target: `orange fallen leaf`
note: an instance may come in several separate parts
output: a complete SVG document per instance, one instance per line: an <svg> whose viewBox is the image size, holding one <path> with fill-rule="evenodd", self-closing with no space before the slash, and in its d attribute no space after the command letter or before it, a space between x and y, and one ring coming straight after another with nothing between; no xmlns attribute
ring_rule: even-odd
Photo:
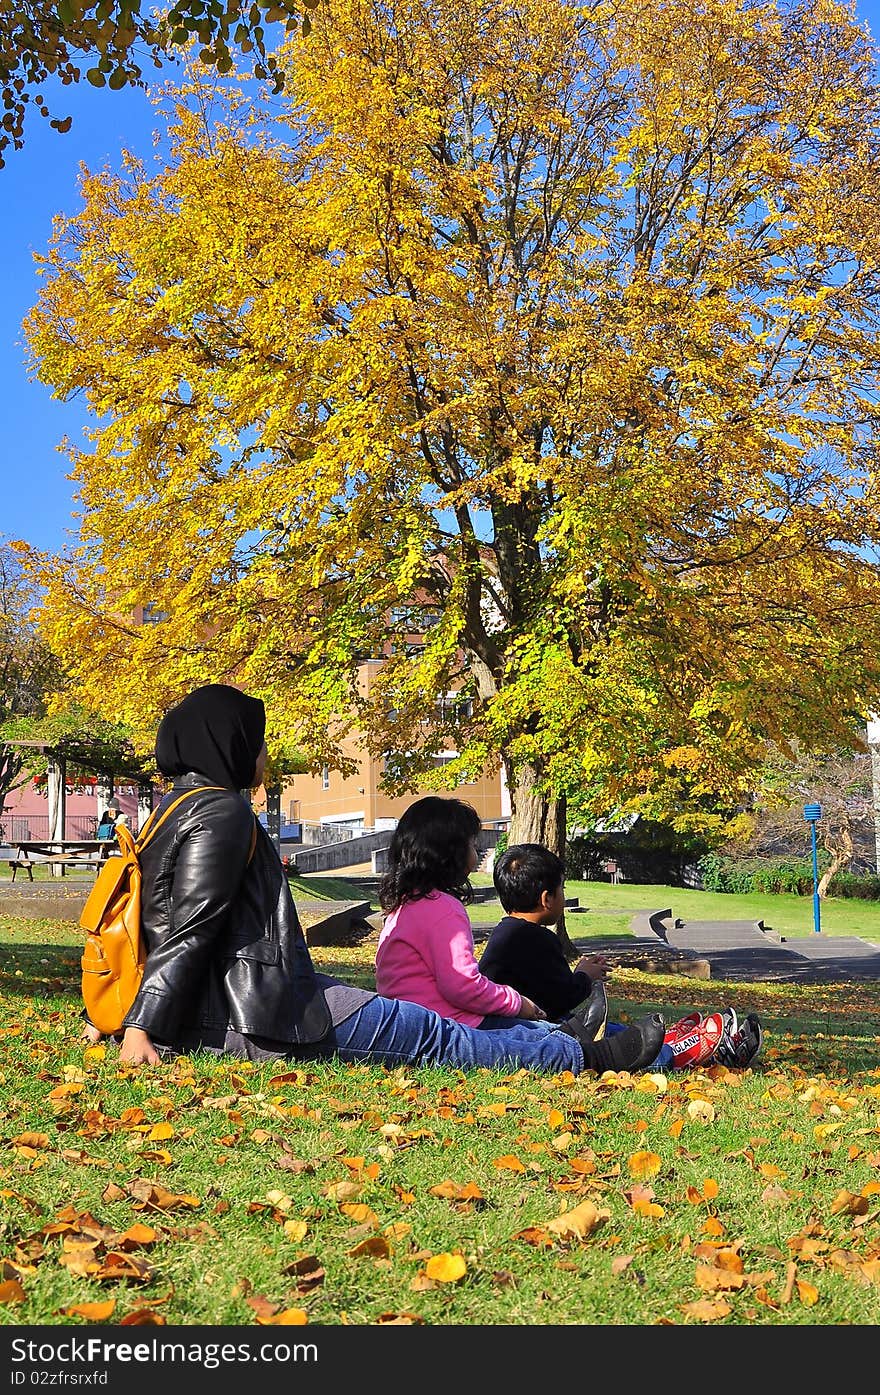
<svg viewBox="0 0 880 1395"><path fill-rule="evenodd" d="M704 1322L711 1322L720 1320L728 1316L732 1310L730 1306L724 1299L713 1300L699 1299L681 1306L681 1311L688 1316Z"/></svg>
<svg viewBox="0 0 880 1395"><path fill-rule="evenodd" d="M10 1140L13 1145L25 1147L37 1150L41 1150L46 1149L49 1145L49 1138L47 1134L34 1132L25 1132Z"/></svg>
<svg viewBox="0 0 880 1395"><path fill-rule="evenodd" d="M116 1306L116 1299L111 1299L104 1302L95 1302L69 1305L59 1310L62 1315L79 1316L93 1322L105 1322L113 1313Z"/></svg>
<svg viewBox="0 0 880 1395"><path fill-rule="evenodd" d="M305 1310L300 1308L288 1308L271 1315L262 1316L257 1315L256 1322L260 1325L308 1325L308 1316Z"/></svg>
<svg viewBox="0 0 880 1395"><path fill-rule="evenodd" d="M373 1235L368 1237L347 1252L351 1257L371 1256L369 1257L386 1257L390 1255L391 1249L388 1239L383 1235Z"/></svg>
<svg viewBox="0 0 880 1395"><path fill-rule="evenodd" d="M866 1196L852 1193L842 1189L836 1196L832 1202L830 1209L831 1214L842 1214L855 1216L867 1214L870 1204Z"/></svg>
<svg viewBox="0 0 880 1395"><path fill-rule="evenodd" d="M591 1200L585 1200L577 1206L546 1223L543 1229L561 1237L574 1236L578 1238L586 1238L610 1218L610 1211L598 1209Z"/></svg>
<svg viewBox="0 0 880 1395"><path fill-rule="evenodd" d="M155 1312L152 1308L142 1307L125 1314L120 1321L120 1326L151 1325L167 1325L167 1320L162 1314Z"/></svg>
<svg viewBox="0 0 880 1395"><path fill-rule="evenodd" d="M501 1170L510 1170L516 1172L525 1172L525 1167L519 1158L512 1154L507 1154L493 1160L493 1166Z"/></svg>
<svg viewBox="0 0 880 1395"><path fill-rule="evenodd" d="M628 1167L631 1174L636 1177L649 1178L656 1176L662 1165L662 1159L655 1153L648 1151L638 1151L630 1156L628 1160Z"/></svg>
<svg viewBox="0 0 880 1395"><path fill-rule="evenodd" d="M665 1213L664 1208L657 1203L643 1199L639 1199L633 1203L632 1209L637 1214L645 1217L649 1219L660 1219Z"/></svg>
<svg viewBox="0 0 880 1395"><path fill-rule="evenodd" d="M373 1225L378 1225L379 1219L376 1213L367 1205L360 1203L344 1203L339 1206L341 1211L357 1223Z"/></svg>
<svg viewBox="0 0 880 1395"><path fill-rule="evenodd" d="M0 1303L17 1303L24 1302L26 1297L24 1289L18 1280L12 1279L0 1282Z"/></svg>

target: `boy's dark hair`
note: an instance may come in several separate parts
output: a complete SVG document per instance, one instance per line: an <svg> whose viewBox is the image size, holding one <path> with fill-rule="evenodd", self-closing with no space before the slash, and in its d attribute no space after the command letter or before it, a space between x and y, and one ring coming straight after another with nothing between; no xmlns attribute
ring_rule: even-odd
<svg viewBox="0 0 880 1395"><path fill-rule="evenodd" d="M458 799L427 796L411 804L402 815L392 836L388 851L388 869L380 882L379 893L380 906L387 912L395 910L405 902L420 899L435 891L445 892L467 901L471 891L468 875L469 849L471 841L480 836L482 825L478 812L471 805Z"/></svg>
<svg viewBox="0 0 880 1395"><path fill-rule="evenodd" d="M562 859L541 844L526 843L508 846L495 863L493 874L493 881L503 908L509 914L517 911L532 912L539 908L543 891L552 893L558 890L565 877L565 865Z"/></svg>

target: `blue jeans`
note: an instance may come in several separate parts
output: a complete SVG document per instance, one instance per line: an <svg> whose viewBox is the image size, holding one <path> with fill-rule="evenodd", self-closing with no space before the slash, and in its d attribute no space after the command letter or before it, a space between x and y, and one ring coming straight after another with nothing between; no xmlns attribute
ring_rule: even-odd
<svg viewBox="0 0 880 1395"><path fill-rule="evenodd" d="M654 1061L643 1069L647 1071L665 1071L669 1069L674 1058L671 1046L663 1043ZM607 1022L605 1036L611 1036L626 1029L624 1024Z"/></svg>
<svg viewBox="0 0 880 1395"><path fill-rule="evenodd" d="M548 1023L528 1022L521 1019L499 1019L508 1024L496 1030L467 1027L414 1003L377 996L333 1029L320 1042L292 1048L290 1054L295 1060L320 1060L335 1057L345 1061L379 1062L388 1065L439 1065L466 1070L480 1067L525 1068L540 1072L556 1073L568 1070L577 1075L584 1071L584 1054L577 1040Z"/></svg>
<svg viewBox="0 0 880 1395"><path fill-rule="evenodd" d="M490 1015L484 1018L479 1026L479 1030L504 1030L514 1034L516 1039L534 1039L535 1034L546 1033L553 1030L556 1024L547 1022ZM652 1063L643 1069L650 1070L664 1071L669 1068L673 1060L672 1048L664 1043ZM607 1022L604 1036L609 1037L627 1029L624 1023Z"/></svg>

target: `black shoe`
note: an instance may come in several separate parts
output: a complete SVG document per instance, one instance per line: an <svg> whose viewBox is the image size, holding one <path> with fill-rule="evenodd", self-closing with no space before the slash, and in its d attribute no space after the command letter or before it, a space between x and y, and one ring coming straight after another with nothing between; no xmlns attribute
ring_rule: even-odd
<svg viewBox="0 0 880 1395"><path fill-rule="evenodd" d="M606 1070L635 1072L651 1064L658 1054L665 1035L665 1023L661 1014L657 1013L640 1019L624 1030L596 1042L579 1038L583 1049L585 1069L601 1073Z"/></svg>
<svg viewBox="0 0 880 1395"><path fill-rule="evenodd" d="M608 1008L605 984L600 980L596 980L592 982L590 995L574 1009L566 1021L576 1020L582 1028L586 1040L599 1041L605 1036ZM564 1029L565 1023L560 1024Z"/></svg>

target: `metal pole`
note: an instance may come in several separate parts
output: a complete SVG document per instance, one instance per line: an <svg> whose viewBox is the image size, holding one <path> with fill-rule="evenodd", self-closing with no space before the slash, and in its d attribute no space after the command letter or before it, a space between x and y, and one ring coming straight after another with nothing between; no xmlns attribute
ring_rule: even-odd
<svg viewBox="0 0 880 1395"><path fill-rule="evenodd" d="M821 933L820 918L820 901L818 889L818 867L816 821L812 819L811 824L812 858L814 891L813 895L814 909L814 933Z"/></svg>

